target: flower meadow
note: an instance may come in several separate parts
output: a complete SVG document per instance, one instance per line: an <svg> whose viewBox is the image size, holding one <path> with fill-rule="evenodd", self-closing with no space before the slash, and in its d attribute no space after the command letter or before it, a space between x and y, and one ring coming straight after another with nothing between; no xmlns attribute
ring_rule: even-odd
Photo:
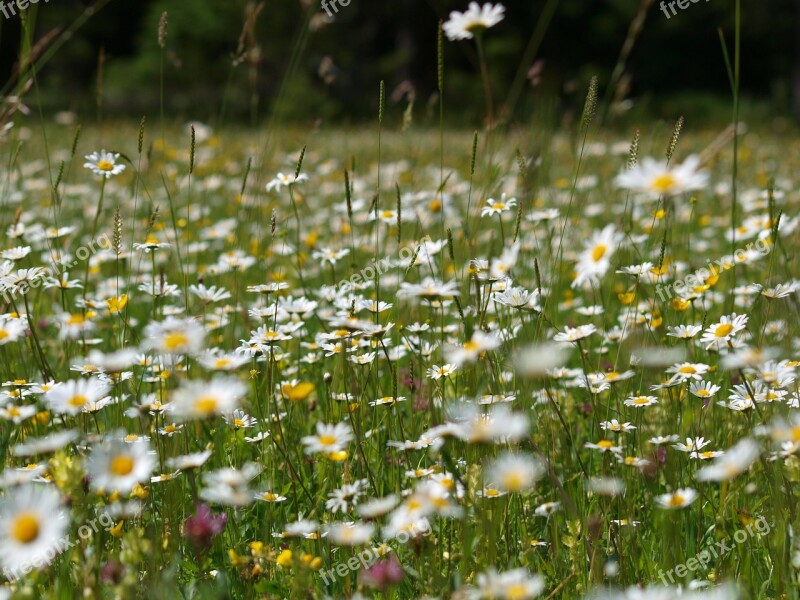
<svg viewBox="0 0 800 600"><path fill-rule="evenodd" d="M798 323L796 142L740 124L721 132L690 123L641 123L634 131L608 131L596 122L599 88L593 79L582 114L570 128L496 128L489 97L486 128L473 132L417 130L376 90L377 124L360 130L282 131L268 135L191 123L182 128L152 124L77 127L19 121L0 133L0 299L0 458L0 598L497 598L673 599L797 598L800 551L795 485L800 477L800 339ZM502 5L472 5L442 25L439 43L475 43L504 17Z"/></svg>

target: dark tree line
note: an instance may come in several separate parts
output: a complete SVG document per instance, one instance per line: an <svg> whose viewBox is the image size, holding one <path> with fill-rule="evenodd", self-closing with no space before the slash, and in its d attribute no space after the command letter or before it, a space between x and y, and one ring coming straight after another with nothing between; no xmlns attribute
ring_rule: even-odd
<svg viewBox="0 0 800 600"><path fill-rule="evenodd" d="M277 109L287 118L365 118L374 112L377 82L383 78L398 103L407 103L413 96L417 112L423 115L436 90L436 30L438 19L446 19L450 10L466 8L467 0L351 0L329 24L316 0L271 0L259 7L259 0L112 0L80 28L42 70L40 80L45 108L66 108L83 112L96 111L98 71L102 62L102 103L110 111L134 114L158 107L160 65L163 56L166 111L196 118L257 119ZM560 0L531 65L520 62L549 0L506 0L507 19L486 37L493 90L501 105L521 72L525 76L521 106L522 114L535 110L545 97L565 103L578 102L589 76L595 74L608 83L631 23L641 6L639 0ZM731 95L718 32L722 31L731 51L733 46L734 0L700 0L668 19L657 2L641 1L651 5L622 74L628 96L655 111L699 111ZM744 3L742 85L744 93L777 111L800 110L800 4L794 0L769 0ZM482 96L473 44L463 42L446 44L447 91L450 114L473 120ZM70 24L90 1L60 0L37 6L36 36ZM20 36L20 19L0 19L0 78L5 80L14 67ZM157 43L158 21L164 10L169 14L168 36L163 55Z"/></svg>

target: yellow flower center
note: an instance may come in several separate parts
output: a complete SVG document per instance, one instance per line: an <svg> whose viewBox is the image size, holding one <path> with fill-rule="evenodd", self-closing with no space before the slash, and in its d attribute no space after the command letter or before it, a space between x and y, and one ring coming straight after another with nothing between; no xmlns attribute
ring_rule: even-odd
<svg viewBox="0 0 800 600"><path fill-rule="evenodd" d="M725 323L717 326L714 333L717 338L721 338L725 337L730 334L733 329L733 325L729 323Z"/></svg>
<svg viewBox="0 0 800 600"><path fill-rule="evenodd" d="M485 490L485 495L488 497L496 497L500 495L500 494L499 490L492 488Z"/></svg>
<svg viewBox="0 0 800 600"><path fill-rule="evenodd" d="M27 544L33 542L38 538L40 529L38 516L31 512L23 512L16 519L11 529L11 535L14 540L20 543Z"/></svg>
<svg viewBox="0 0 800 600"><path fill-rule="evenodd" d="M318 440L321 445L326 446L331 446L336 444L337 440L336 436L330 435L321 435Z"/></svg>
<svg viewBox="0 0 800 600"><path fill-rule="evenodd" d="M603 449L609 449L613 447L613 442L609 440L603 440L599 442L598 441L597 446Z"/></svg>
<svg viewBox="0 0 800 600"><path fill-rule="evenodd" d="M649 403L650 401L648 398L644 397L636 397L638 398L634 398L633 403L636 405L645 405Z"/></svg>
<svg viewBox="0 0 800 600"><path fill-rule="evenodd" d="M205 415L209 415L216 411L218 404L218 402L216 398L208 396L200 398L196 401L195 406L195 410L199 413Z"/></svg>
<svg viewBox="0 0 800 600"><path fill-rule="evenodd" d="M684 497L678 493L672 495L670 499L668 504L673 507L679 507L683 505L685 501Z"/></svg>
<svg viewBox="0 0 800 600"><path fill-rule="evenodd" d="M0 329L0 341L1 341L5 339L10 335L7 330L3 329Z"/></svg>
<svg viewBox="0 0 800 600"><path fill-rule="evenodd" d="M710 396L710 392L706 389L700 389L695 392L695 394L699 397L705 398Z"/></svg>
<svg viewBox="0 0 800 600"><path fill-rule="evenodd" d="M88 401L87 397L83 395L76 395L69 399L68 404L69 406L77 408L83 407Z"/></svg>
<svg viewBox="0 0 800 600"><path fill-rule="evenodd" d="M67 325L82 325L86 320L84 316L80 314L71 314L67 321Z"/></svg>
<svg viewBox="0 0 800 600"><path fill-rule="evenodd" d="M506 587L505 592L505 597L509 600L523 600L529 597L527 588L524 584L518 583Z"/></svg>
<svg viewBox="0 0 800 600"><path fill-rule="evenodd" d="M185 333L181 332L171 332L166 335L164 339L164 346L169 350L173 351L184 346L188 344L188 338Z"/></svg>
<svg viewBox="0 0 800 600"><path fill-rule="evenodd" d="M111 162L106 160L102 160L97 163L97 168L102 171L108 172L113 170L114 166L115 165Z"/></svg>
<svg viewBox="0 0 800 600"><path fill-rule="evenodd" d="M591 255L594 262L599 262L605 255L607 251L607 246L603 245L604 244L600 244L595 246L593 250Z"/></svg>
<svg viewBox="0 0 800 600"><path fill-rule="evenodd" d="M504 486L507 490L512 491L516 491L522 488L524 483L523 479L520 473L512 473L507 474L504 479Z"/></svg>
<svg viewBox="0 0 800 600"><path fill-rule="evenodd" d="M133 471L134 465L134 459L127 455L121 455L113 458L110 464L110 472L115 475L120 476L124 476L128 475Z"/></svg>
<svg viewBox="0 0 800 600"><path fill-rule="evenodd" d="M679 373L684 374L694 374L697 372L695 368L691 365L687 365L682 367L678 370Z"/></svg>
<svg viewBox="0 0 800 600"><path fill-rule="evenodd" d="M479 346L477 342L471 340L466 342L463 346L464 349L470 351L474 351L478 350Z"/></svg>
<svg viewBox="0 0 800 600"><path fill-rule="evenodd" d="M664 193L670 191L675 185L677 183L675 178L669 173L664 173L655 178L652 182L653 189L659 192Z"/></svg>

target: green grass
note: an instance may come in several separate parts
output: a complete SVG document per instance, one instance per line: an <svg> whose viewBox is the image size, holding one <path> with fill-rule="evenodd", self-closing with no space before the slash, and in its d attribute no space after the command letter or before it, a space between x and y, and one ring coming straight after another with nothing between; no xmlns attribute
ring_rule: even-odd
<svg viewBox="0 0 800 600"><path fill-rule="evenodd" d="M695 480L701 462L671 447L647 443L654 435L704 436L719 451L796 411L786 404L799 393L794 380L771 384L750 369L723 369L719 353L666 336L667 328L682 324L709 326L734 311L750 318L736 339L755 349L772 349L776 360L797 358L797 293L774 301L732 286L785 284L797 279L794 173L798 144L765 131L748 132L739 139L737 227L752 215L777 214L786 230L766 232L774 249L760 260L723 272L708 290L682 307L658 297L654 283L614 272L621 267L647 261L663 266L665 284L730 253L731 144L708 157L711 184L699 191L651 202L613 186L613 177L626 167L631 133L588 129L586 138L542 127L494 134L494 162L489 165L482 134L471 178L472 131L444 133L445 219L441 217L439 131L400 130L394 115L387 115L378 149L378 129L261 132L222 130L190 147L190 136L176 127L161 133L146 125L140 154L136 123L82 128L74 156L72 127L14 128L4 144L1 195L3 231L12 223L75 228L58 240L4 235L3 248L33 247L13 268L49 266L42 255L47 249L73 252L89 242L102 185L83 165L83 155L102 148L125 154L126 171L105 185L97 235L117 240L118 249L71 268L70 279L87 280L86 290L39 287L11 298L4 312L27 313L29 334L0 347L6 392L25 388L12 382L97 378L73 371L91 351L148 350L144 327L175 313L204 323L204 347L232 352L260 325L274 326L273 316L261 320L247 311L290 296L318 302L309 312L280 317L302 325L272 353L253 358L230 375L248 386L240 407L258 422L252 429L236 429L219 416L189 421L171 437L157 431L174 420L168 413L130 418L122 414L149 393L167 403L184 382L215 377L193 354L174 367L125 366L130 377L111 386L115 402L94 414L58 417L44 394L8 399L9 404L35 406L38 414L18 424L3 421L1 457L8 469L38 461L62 495L73 545L49 565L10 586L21 597L70 597L80 587L99 598L147 593L154 597L347 597L359 590L372 597L457 596L491 567L501 571L522 567L545 576L544 596L575 598L600 585L660 584L662 575L763 517L770 532L755 534L675 581L733 581L751 598L796 598L795 548L797 457L767 458L777 448L769 438L757 437L761 458L742 474L723 484ZM403 543L386 540L403 569L403 580L381 591L366 586L356 568L327 586L319 575L383 540L378 528L370 544L349 548L318 539L272 537L301 516L322 523L360 520L353 507L336 515L324 506L329 494L344 484L367 480L360 501L409 492L430 476L408 477L416 468L450 475L464 496L446 498L460 515L430 513L430 531ZM201 468L134 489L141 512L81 539L77 529L128 497L99 492L86 485L86 459L95 440L113 437L119 429L150 439L156 474L169 472L167 458L209 449L212 457ZM509 409L529 422L516 442L474 443L446 437L439 448L400 451L386 442L411 440L451 419L451 407L484 394L513 394ZM192 546L182 525L194 512L206 472L251 462L262 468L248 488L287 496L285 503L210 504L228 523L202 552ZM392 265L361 296L393 305L378 315L319 298L318 291L359 274L374 260L417 252L422 238L452 242L429 260L410 268ZM469 261L499 257L516 235L521 251L510 273L517 286L548 288L541 313L516 311L489 300L499 284L476 284ZM521 348L550 341L563 328L592 323L599 331L571 348L563 366L577 370L565 378L525 378L512 359ZM533 488L491 499L476 495L488 484L488 461L510 449L548 466ZM330 323L337 310L392 327L382 339L356 334L357 354L376 353L364 367L320 350L318 334L342 329ZM586 289L571 288L576 257L594 232L610 224L624 235L607 272ZM428 367L444 364L448 345L462 345L476 331L507 331L506 341L444 381L426 377ZM672 350L710 367L704 378L722 387L706 407L684 384L651 393L675 359ZM302 441L319 423L346 423L355 434L340 457L304 453ZM397 296L400 282L417 283L428 276L455 283L461 295L434 307ZM717 405L741 379L788 394L740 413ZM77 430L81 437L53 455L15 458L9 449L20 442L65 429ZM671 125L642 123L639 156L664 157ZM687 125L677 144L674 162L708 148L717 133ZM646 468L628 467L583 445L603 438L624 444L624 454L652 461ZM634 375L597 394L574 384L588 373L623 372L631 368ZM686 486L697 490L700 498L681 510L660 510L654 497ZM302 170L310 179L277 192L263 189L278 171L295 173L303 146ZM59 314L65 311L89 320L94 330L61 340ZM517 198L519 209L481 219L480 208L504 191ZM588 477L620 477L626 491L611 497L591 492ZM231 292L220 302L202 303L187 287L201 282ZM220 258L236 252L255 261L245 269L217 273ZM175 284L175 296L155 298L137 287L151 282ZM369 212L397 209L397 188L403 197L401 216L376 226ZM634 424L636 431L604 435L597 423L612 419ZM312 253L325 247L350 251L334 265L322 264ZM246 291L248 286L285 281L288 289L268 297ZM171 245L150 255L130 248L150 236ZM643 410L625 406L625 398L653 394L660 402ZM623 342L603 342L603 334L628 317ZM290 401L280 383L294 379L311 384ZM534 211L558 208L562 218L536 223L527 219ZM551 500L562 504L551 516L535 516L535 508ZM111 314L106 300L127 294L127 306ZM394 405L370 407L369 402L387 396L408 398ZM351 185L352 217L345 210L345 170ZM259 430L271 435L260 445L243 439ZM774 203L753 206L753 197L766 197L774 185ZM602 314L581 315L578 306L603 306ZM615 518L639 521L637 527L618 527ZM220 236L212 230L226 219L234 220ZM419 335L407 328L416 322L430 327ZM740 247L756 238L741 235Z"/></svg>

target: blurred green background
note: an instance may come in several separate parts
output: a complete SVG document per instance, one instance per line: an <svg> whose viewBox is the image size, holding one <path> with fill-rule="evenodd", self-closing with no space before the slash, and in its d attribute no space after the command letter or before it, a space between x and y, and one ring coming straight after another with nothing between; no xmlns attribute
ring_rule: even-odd
<svg viewBox="0 0 800 600"><path fill-rule="evenodd" d="M436 119L436 28L451 10L465 10L466 0L353 0L331 20L326 19L318 0L100 0L99 5L75 0L43 0L25 16L36 39L76 29L39 70L36 103L47 111L71 110L82 116L135 116L160 110L160 68L163 60L165 114L210 122L260 122L270 116L293 122L356 122L374 117L379 80L386 80L388 100L401 114L413 96L416 123ZM659 2L632 0L506 0L507 18L485 36L494 99L501 108L514 98L512 119L524 119L536 114L557 114L581 105L589 77L596 74L607 88L633 21L640 11L644 19L631 53L609 94L617 93L615 120L647 115L723 121L729 118L731 92L720 40L722 31L732 53L734 24L734 0L700 0L668 20L659 9ZM749 116L791 115L800 105L800 4L794 0L743 1L742 57L742 90ZM482 116L483 94L474 44L445 42L447 119L454 124L473 123ZM0 83L12 78L19 55L22 19L0 17ZM162 12L168 12L168 32L163 54L156 37Z"/></svg>

